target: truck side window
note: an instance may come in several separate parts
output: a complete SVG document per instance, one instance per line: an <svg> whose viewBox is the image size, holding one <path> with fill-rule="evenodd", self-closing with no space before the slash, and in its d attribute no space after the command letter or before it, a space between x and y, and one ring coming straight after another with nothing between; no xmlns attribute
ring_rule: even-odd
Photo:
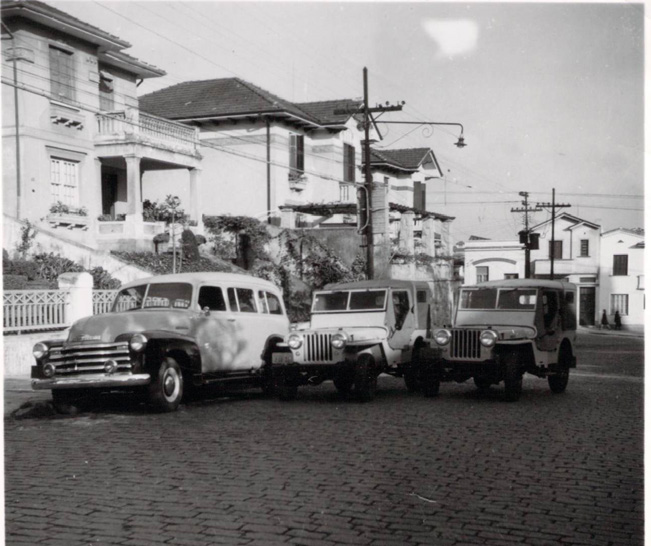
<svg viewBox="0 0 651 546"><path fill-rule="evenodd" d="M228 297L230 308L230 310L234 312L238 312L239 308L237 298L235 291L235 288L229 287L227 290Z"/></svg>
<svg viewBox="0 0 651 546"><path fill-rule="evenodd" d="M257 307L254 295L254 291L250 289L240 288L236 288L237 298L239 305L239 312L257 313Z"/></svg>
<svg viewBox="0 0 651 546"><path fill-rule="evenodd" d="M282 315L283 313L281 304L278 298L273 294L266 292L266 295L269 311L272 314Z"/></svg>
<svg viewBox="0 0 651 546"><path fill-rule="evenodd" d="M222 290L220 287L210 286L201 286L199 293L198 301L200 309L204 309L207 308L212 311L226 311L226 304Z"/></svg>
<svg viewBox="0 0 651 546"><path fill-rule="evenodd" d="M259 289L258 294L258 299L261 309L260 313L267 314L269 313L269 308L267 300L265 296L265 292Z"/></svg>
<svg viewBox="0 0 651 546"><path fill-rule="evenodd" d="M394 308L396 329L400 330L402 327L409 311L409 303L408 292L404 291L394 291L392 294L392 299Z"/></svg>

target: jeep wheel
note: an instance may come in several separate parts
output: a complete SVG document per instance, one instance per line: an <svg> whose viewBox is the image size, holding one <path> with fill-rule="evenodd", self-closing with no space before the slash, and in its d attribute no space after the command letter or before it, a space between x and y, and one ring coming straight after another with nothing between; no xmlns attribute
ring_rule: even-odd
<svg viewBox="0 0 651 546"><path fill-rule="evenodd" d="M285 401L291 401L297 399L298 387L297 381L283 373L276 373L274 376L274 390L280 400Z"/></svg>
<svg viewBox="0 0 651 546"><path fill-rule="evenodd" d="M421 389L422 385L421 378L418 370L410 369L405 371L403 375L406 388L410 392L415 392Z"/></svg>
<svg viewBox="0 0 651 546"><path fill-rule="evenodd" d="M556 374L548 376L548 383L552 393L559 394L564 392L568 384L570 371L568 351L564 349L561 349L557 366Z"/></svg>
<svg viewBox="0 0 651 546"><path fill-rule="evenodd" d="M437 351L427 347L421 347L412 361L416 368L420 376L420 385L423 391L425 397L430 398L438 396L440 390L441 366L439 355Z"/></svg>
<svg viewBox="0 0 651 546"><path fill-rule="evenodd" d="M509 402L514 402L518 401L522 393L523 373L520 367L520 365L517 352L508 352L504 359L504 378L505 400Z"/></svg>
<svg viewBox="0 0 651 546"><path fill-rule="evenodd" d="M361 354L357 360L355 371L354 382L357 399L362 402L370 402L374 397L377 386L377 375L374 360L372 356L368 354Z"/></svg>
<svg viewBox="0 0 651 546"><path fill-rule="evenodd" d="M89 392L79 389L73 389L61 390L57 389L52 391L52 401L53 407L57 413L64 415L76 415L78 412L83 410L89 396Z"/></svg>
<svg viewBox="0 0 651 546"><path fill-rule="evenodd" d="M334 385L338 392L343 395L348 395L352 389L354 382L355 378L353 374L349 372L342 372L337 375L333 380Z"/></svg>
<svg viewBox="0 0 651 546"><path fill-rule="evenodd" d="M178 407L183 396L183 377L180 369L176 361L170 357L166 357L162 362L155 377L153 378L149 386L149 402L160 411L167 412L175 411Z"/></svg>

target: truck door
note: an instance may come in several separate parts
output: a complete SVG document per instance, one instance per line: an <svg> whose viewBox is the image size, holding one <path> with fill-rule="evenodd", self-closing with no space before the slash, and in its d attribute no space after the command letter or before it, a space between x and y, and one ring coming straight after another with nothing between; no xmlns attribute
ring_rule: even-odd
<svg viewBox="0 0 651 546"><path fill-rule="evenodd" d="M222 287L205 285L199 288L198 303L200 310L194 326L194 334L200 349L202 364L202 373L225 371L232 369L237 351L236 326L234 315L227 308L226 302Z"/></svg>

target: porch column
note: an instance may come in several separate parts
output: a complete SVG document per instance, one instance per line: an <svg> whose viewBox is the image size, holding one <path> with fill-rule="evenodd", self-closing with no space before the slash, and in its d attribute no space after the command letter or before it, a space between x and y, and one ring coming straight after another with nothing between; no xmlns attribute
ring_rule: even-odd
<svg viewBox="0 0 651 546"><path fill-rule="evenodd" d="M441 247L442 253L446 256L450 256L453 254L453 250L451 242L451 235L450 231L451 223L450 221L443 221L441 224Z"/></svg>
<svg viewBox="0 0 651 546"><path fill-rule="evenodd" d="M281 215L280 226L282 228L294 229L296 227L295 222L295 214L293 209L289 207L280 206Z"/></svg>
<svg viewBox="0 0 651 546"><path fill-rule="evenodd" d="M141 172L140 168L141 156L125 156L127 179L127 215L132 217L136 223L142 223L142 214L143 210L142 206L141 183Z"/></svg>
<svg viewBox="0 0 651 546"><path fill-rule="evenodd" d="M406 211L402 213L400 223L399 248L407 250L409 254L414 254L414 212L410 211Z"/></svg>
<svg viewBox="0 0 651 546"><path fill-rule="evenodd" d="M102 180L102 166L100 158L94 158L94 170L89 194L90 199L89 206L89 216L93 221L97 221L97 217L101 215L103 211Z"/></svg>
<svg viewBox="0 0 651 546"><path fill-rule="evenodd" d="M202 220L202 210L199 198L199 192L201 177L201 168L189 168L189 197L190 201L189 206L189 211L190 219L197 221L197 225L201 224Z"/></svg>
<svg viewBox="0 0 651 546"><path fill-rule="evenodd" d="M424 245L424 252L426 255L434 257L435 255L435 221L433 217L429 216L422 219L422 241Z"/></svg>

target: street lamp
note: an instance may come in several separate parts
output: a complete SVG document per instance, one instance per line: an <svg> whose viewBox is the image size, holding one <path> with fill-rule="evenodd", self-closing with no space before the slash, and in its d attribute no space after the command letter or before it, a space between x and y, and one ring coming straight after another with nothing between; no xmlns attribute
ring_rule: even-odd
<svg viewBox="0 0 651 546"><path fill-rule="evenodd" d="M465 142L464 135L464 129L462 123L448 122L440 122L418 121L383 121L375 120L375 124L405 124L410 125L439 126L455 126L460 127L460 134L457 141L454 145L460 148L467 146Z"/></svg>

